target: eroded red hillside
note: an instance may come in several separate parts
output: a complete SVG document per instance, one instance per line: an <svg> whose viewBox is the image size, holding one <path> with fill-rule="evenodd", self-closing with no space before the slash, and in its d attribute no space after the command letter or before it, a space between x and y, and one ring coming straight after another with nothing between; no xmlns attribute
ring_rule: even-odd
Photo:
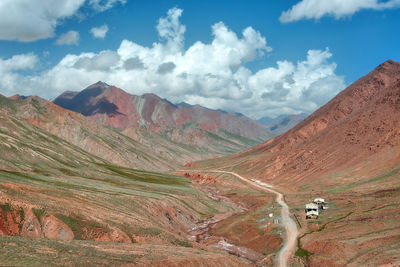
<svg viewBox="0 0 400 267"><path fill-rule="evenodd" d="M393 162L385 158L384 162L377 161L376 164L394 164L399 157L400 131L400 64L389 60L379 66L373 71L350 86L291 130L284 134L239 154L234 155L231 159L241 161L240 169L264 179L274 180L279 183L298 183L304 180L312 179L323 173L342 170L355 165L378 153L391 150Z"/></svg>

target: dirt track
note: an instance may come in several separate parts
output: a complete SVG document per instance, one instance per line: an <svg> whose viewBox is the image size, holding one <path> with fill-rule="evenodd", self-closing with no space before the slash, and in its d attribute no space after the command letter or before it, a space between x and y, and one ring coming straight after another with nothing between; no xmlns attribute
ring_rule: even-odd
<svg viewBox="0 0 400 267"><path fill-rule="evenodd" d="M233 175L243 181L266 192L273 193L277 196L276 200L281 207L282 207L281 212L282 222L286 230L286 239L284 245L280 251L278 255L277 262L277 266L282 267L286 266L289 259L294 252L296 247L296 240L299 233L295 223L290 216L288 205L285 203L283 195L273 189L273 186L253 179L251 180L243 177L236 173L227 171L220 171L217 170L213 171L201 171L203 172L207 172L224 173Z"/></svg>

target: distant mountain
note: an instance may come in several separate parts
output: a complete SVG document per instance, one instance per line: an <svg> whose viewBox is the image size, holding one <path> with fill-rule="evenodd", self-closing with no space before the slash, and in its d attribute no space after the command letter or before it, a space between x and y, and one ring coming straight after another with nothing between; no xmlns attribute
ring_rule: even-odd
<svg viewBox="0 0 400 267"><path fill-rule="evenodd" d="M295 126L307 117L307 114L303 113L296 115L278 115L280 116L274 118L268 117L264 117L258 120L257 121L266 126L268 126L268 129L276 136L286 132Z"/></svg>
<svg viewBox="0 0 400 267"><path fill-rule="evenodd" d="M302 121L307 117L305 114L301 114L299 115L289 115L284 117L270 126L269 129L274 135L278 135L282 134L286 132L295 126Z"/></svg>
<svg viewBox="0 0 400 267"><path fill-rule="evenodd" d="M283 121L287 121L289 119L297 117L300 118L305 118L309 115L305 113L301 113L299 114L292 114L286 115L288 114L283 114L273 118L273 117L266 116L259 119L257 121L262 124L270 127Z"/></svg>
<svg viewBox="0 0 400 267"><path fill-rule="evenodd" d="M272 134L266 127L255 121L240 114L223 112L209 109L196 105L192 106L185 103L175 105L166 100L161 98L154 94L145 94L141 96L132 95L118 88L99 81L78 93L74 92L66 92L55 99L54 103L62 107L82 114L103 123L107 124L120 130L125 134L136 140L146 141L143 130L144 128L151 133L155 133L181 146L185 146L191 149L195 149L197 154L199 149L203 150L203 157L207 157L232 153L255 145L270 138Z"/></svg>
<svg viewBox="0 0 400 267"><path fill-rule="evenodd" d="M27 98L27 96L19 95L20 94L16 94L8 98L14 100L19 100Z"/></svg>
<svg viewBox="0 0 400 267"><path fill-rule="evenodd" d="M266 116L267 117L263 117L257 120L260 123L266 126L271 126L276 123L288 117L288 115L280 115L274 118Z"/></svg>

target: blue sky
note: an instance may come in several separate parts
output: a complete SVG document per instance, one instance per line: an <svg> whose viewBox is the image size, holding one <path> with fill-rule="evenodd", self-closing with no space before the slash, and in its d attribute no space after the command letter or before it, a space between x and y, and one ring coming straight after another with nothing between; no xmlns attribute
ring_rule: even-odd
<svg viewBox="0 0 400 267"><path fill-rule="evenodd" d="M310 113L343 89L387 59L400 61L400 0L329 0L252 1L226 0L177 1L90 0L5 0L0 5L0 93L8 96L16 93L37 95L47 98L55 97L65 90L81 90L100 79L134 94L153 92L174 102L184 101L209 107L241 112L254 118L304 112ZM96 37L90 32L92 28L101 27L109 29ZM249 28L247 39L241 32Z"/></svg>

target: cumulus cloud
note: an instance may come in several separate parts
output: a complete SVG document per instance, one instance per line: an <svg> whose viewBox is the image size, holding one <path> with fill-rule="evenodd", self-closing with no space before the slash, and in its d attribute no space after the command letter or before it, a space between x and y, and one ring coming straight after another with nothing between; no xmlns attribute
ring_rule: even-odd
<svg viewBox="0 0 400 267"><path fill-rule="evenodd" d="M391 9L400 7L400 0L389 0L385 1L373 0L301 0L300 2L293 6L288 10L283 12L280 17L280 22L286 23L296 21L303 19L319 19L324 16L332 16L338 19L345 17L349 17L361 10L366 9L378 10Z"/></svg>
<svg viewBox="0 0 400 267"><path fill-rule="evenodd" d="M110 8L118 2L124 4L127 0L42 0L38 1L28 0L0 0L0 40L13 40L27 42L50 38L54 36L55 28L61 23L63 19L69 18L77 14L80 8L86 4L97 12L100 12Z"/></svg>
<svg viewBox="0 0 400 267"><path fill-rule="evenodd" d="M211 108L240 112L255 118L266 116L313 111L340 91L345 87L343 78L335 74L336 64L331 61L332 55L329 49L319 50L309 50L303 60L297 62L279 61L272 67L261 69L255 72L246 67L246 63L262 57L273 48L268 47L266 38L250 26L244 29L241 34L235 33L221 21L212 26L212 40L208 43L198 41L184 49L184 36L185 28L178 19L182 14L182 10L175 8L169 11L166 17L159 19L157 27L161 40L150 46L143 46L130 40L123 40L116 51L104 51L97 53L68 54L58 64L37 76L19 77L15 76L13 83L0 85L1 92L16 92L27 95L38 94L44 97L53 97L67 90L81 90L91 84L100 80L117 86L133 94L138 95L151 92L176 103L184 101L190 104L198 104ZM0 81L5 73L15 73L11 68L0 70ZM20 87L19 80L25 85Z"/></svg>
<svg viewBox="0 0 400 267"><path fill-rule="evenodd" d="M140 59L140 58L136 56L137 57L130 58L126 60L125 61L123 65L125 69L125 70L142 69L144 68L144 64L143 63Z"/></svg>
<svg viewBox="0 0 400 267"><path fill-rule="evenodd" d="M12 58L6 60L0 59L0 71L5 72L20 70L33 69L38 62L38 57L35 55L31 53L32 54L25 54L15 55L11 57Z"/></svg>
<svg viewBox="0 0 400 267"><path fill-rule="evenodd" d="M34 77L26 76L22 75L19 71L34 69L37 64L38 64L39 60L37 56L33 54L18 54L20 55L15 55L8 59L0 59L0 83L1 93L8 95L15 94L15 91L24 90L23 88L29 88L28 91L32 88L30 83Z"/></svg>
<svg viewBox="0 0 400 267"><path fill-rule="evenodd" d="M157 72L159 74L164 74L173 72L174 68L175 70L176 65L172 62L165 62L167 63L163 63L158 67Z"/></svg>
<svg viewBox="0 0 400 267"><path fill-rule="evenodd" d="M94 38L104 39L105 38L107 33L109 29L108 30L108 25L105 24L99 27L93 27L90 31Z"/></svg>
<svg viewBox="0 0 400 267"><path fill-rule="evenodd" d="M69 31L64 34L63 34L57 39L56 44L59 45L78 45L79 39L79 33L76 31L71 31L73 30Z"/></svg>
<svg viewBox="0 0 400 267"><path fill-rule="evenodd" d="M173 8L168 11L168 16L164 18L160 18L157 26L157 30L159 34L159 36L167 41L167 45L169 49L174 51L169 52L177 52L181 50L183 46L184 36L185 30L186 32L186 27L180 23L179 18L182 14L183 10L177 8Z"/></svg>
<svg viewBox="0 0 400 267"><path fill-rule="evenodd" d="M120 58L120 57L116 52L112 51L103 51L98 54L89 53L87 54L81 54L77 61L74 63L73 67L79 69L83 69L90 72L91 71L108 71L119 62Z"/></svg>

